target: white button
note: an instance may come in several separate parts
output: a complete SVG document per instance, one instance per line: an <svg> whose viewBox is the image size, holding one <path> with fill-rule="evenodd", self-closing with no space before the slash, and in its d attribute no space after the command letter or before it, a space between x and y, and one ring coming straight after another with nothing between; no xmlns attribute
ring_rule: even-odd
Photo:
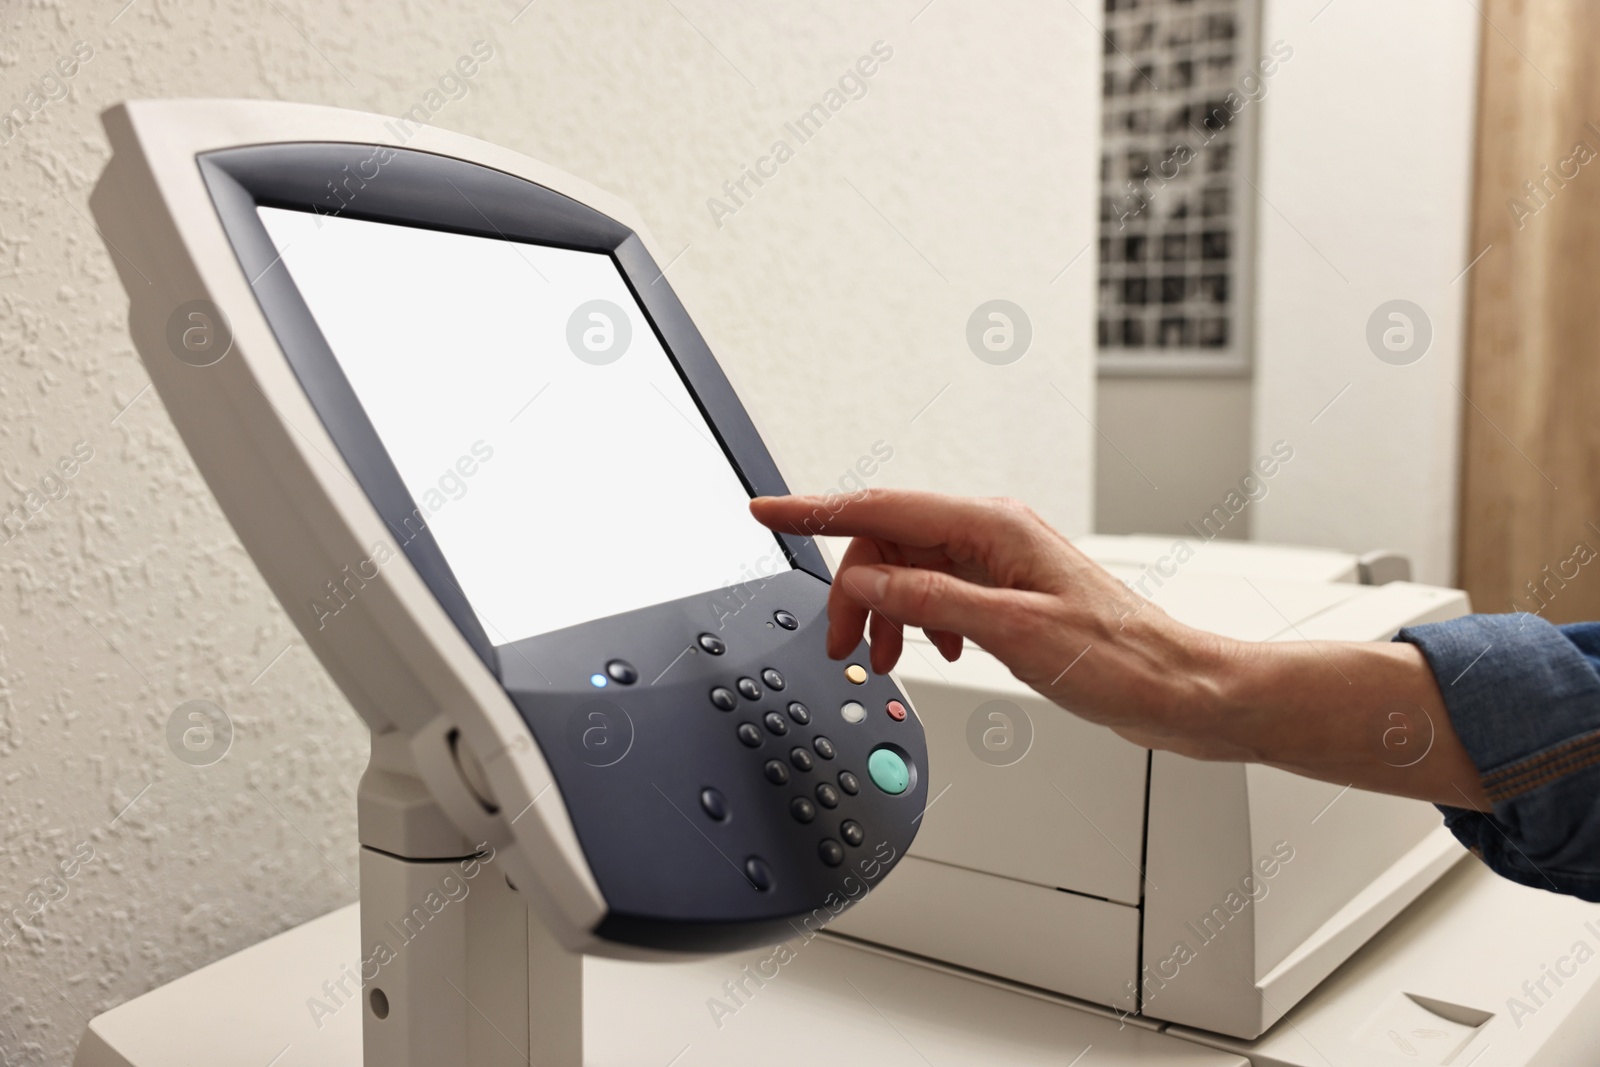
<svg viewBox="0 0 1600 1067"><path fill-rule="evenodd" d="M866 709L861 703L854 701L844 703L841 707L841 715L847 723L860 723L866 718Z"/></svg>

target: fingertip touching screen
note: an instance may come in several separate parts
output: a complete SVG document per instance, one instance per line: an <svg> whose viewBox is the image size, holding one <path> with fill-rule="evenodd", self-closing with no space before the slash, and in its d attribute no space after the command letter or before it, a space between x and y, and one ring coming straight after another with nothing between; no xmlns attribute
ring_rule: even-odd
<svg viewBox="0 0 1600 1067"><path fill-rule="evenodd" d="M259 205L259 218L416 506L394 535L403 540L428 528L483 629L496 646L601 618L727 586L756 561L783 557L772 534L749 516L750 496L611 257L606 254Z"/></svg>

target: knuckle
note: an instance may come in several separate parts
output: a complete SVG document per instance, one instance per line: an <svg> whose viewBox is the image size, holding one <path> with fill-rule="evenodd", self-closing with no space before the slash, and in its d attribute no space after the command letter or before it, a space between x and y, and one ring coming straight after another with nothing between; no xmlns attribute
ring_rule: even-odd
<svg viewBox="0 0 1600 1067"><path fill-rule="evenodd" d="M918 619L931 617L942 598L946 583L945 576L937 572L921 569L914 569L907 575L904 585L903 604L906 614Z"/></svg>
<svg viewBox="0 0 1600 1067"><path fill-rule="evenodd" d="M1016 595L1004 595L996 597L988 612L990 616L989 623L992 629L1001 634L1014 636L1037 630L1047 621L1035 607Z"/></svg>
<svg viewBox="0 0 1600 1067"><path fill-rule="evenodd" d="M1027 504L1012 497L999 497L991 499L990 504L999 515L1017 525L1028 525L1035 524L1041 521L1036 512Z"/></svg>

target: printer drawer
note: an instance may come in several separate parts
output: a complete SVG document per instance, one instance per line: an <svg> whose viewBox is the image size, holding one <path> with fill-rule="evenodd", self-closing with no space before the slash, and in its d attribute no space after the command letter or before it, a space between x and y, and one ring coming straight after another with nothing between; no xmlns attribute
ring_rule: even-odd
<svg viewBox="0 0 1600 1067"><path fill-rule="evenodd" d="M1138 959L1139 909L907 856L892 875L829 926L832 931L1130 1012Z"/></svg>
<svg viewBox="0 0 1600 1067"><path fill-rule="evenodd" d="M1063 889L1130 905L1139 903L1148 751L1051 703L1014 678L1006 668L985 651L969 646L955 663L932 663L910 636L896 675L925 726L929 761L928 806L910 855L1034 884L1047 890Z"/></svg>

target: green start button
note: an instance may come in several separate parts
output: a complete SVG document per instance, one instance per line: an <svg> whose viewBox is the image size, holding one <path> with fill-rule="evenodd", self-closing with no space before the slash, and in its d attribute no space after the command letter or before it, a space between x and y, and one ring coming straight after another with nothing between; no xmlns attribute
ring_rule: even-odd
<svg viewBox="0 0 1600 1067"><path fill-rule="evenodd" d="M903 794L910 784L910 771L904 759L890 748L878 748L869 755L868 770L870 778L878 788L891 795Z"/></svg>

